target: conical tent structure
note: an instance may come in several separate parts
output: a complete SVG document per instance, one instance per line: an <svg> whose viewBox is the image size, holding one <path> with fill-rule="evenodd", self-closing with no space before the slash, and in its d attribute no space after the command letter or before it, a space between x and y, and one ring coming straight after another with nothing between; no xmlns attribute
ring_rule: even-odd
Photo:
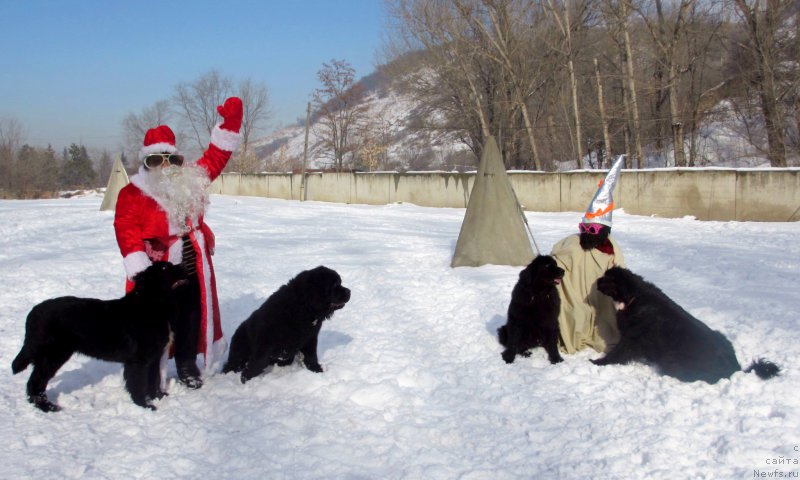
<svg viewBox="0 0 800 480"><path fill-rule="evenodd" d="M124 167L119 157L117 157L114 163L108 182L103 200L100 207L100 211L115 210L115 208L119 191L129 183L129 179Z"/></svg>
<svg viewBox="0 0 800 480"><path fill-rule="evenodd" d="M468 266L478 266L486 264L521 266L527 265L533 258L534 254L526 230L522 213L506 172L502 157L494 138L490 136L485 145L452 260L451 267Z"/></svg>

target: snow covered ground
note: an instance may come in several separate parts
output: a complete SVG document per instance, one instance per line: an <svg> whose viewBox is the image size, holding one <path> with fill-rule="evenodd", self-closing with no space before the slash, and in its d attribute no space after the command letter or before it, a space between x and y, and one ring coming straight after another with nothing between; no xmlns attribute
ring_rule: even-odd
<svg viewBox="0 0 800 480"><path fill-rule="evenodd" d="M200 391L190 391L170 381L170 393L153 413L133 405L123 388L120 365L74 356L53 380L48 392L65 410L47 415L27 404L24 392L29 370L12 377L10 364L22 343L25 315L34 304L51 297L66 295L118 298L123 290L123 267L114 239L111 212L99 212L100 196L56 200L0 201L0 374L0 478L384 479L653 478L754 478L797 475L800 470L800 397L797 393L800 295L800 223L699 222L690 218L662 219L614 213L614 234L623 247L628 267L654 282L688 310L730 338L743 365L762 355L784 367L783 375L766 382L743 372L715 385L683 383L657 375L647 366L597 367L587 361L600 355L585 350L552 367L541 349L509 366L501 360L495 330L505 322L506 308L519 268L500 266L450 269L449 264L465 210L423 208L408 204L375 206L305 203L259 198L214 196L207 219L217 235L216 263L224 328L228 336L265 298L299 271L322 264L338 270L353 294L350 303L322 327L319 354L325 373L315 375L297 364L275 370L242 386L237 375L211 375ZM581 213L527 213L539 246L546 251L561 237L574 232Z"/></svg>

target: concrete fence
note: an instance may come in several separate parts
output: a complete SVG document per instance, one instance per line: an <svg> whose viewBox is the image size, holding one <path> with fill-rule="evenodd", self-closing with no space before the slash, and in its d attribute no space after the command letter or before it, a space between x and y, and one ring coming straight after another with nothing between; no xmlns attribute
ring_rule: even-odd
<svg viewBox="0 0 800 480"><path fill-rule="evenodd" d="M623 170L614 194L615 206L631 214L667 217L693 216L700 220L736 221L800 221L800 169L659 169L655 170ZM424 206L466 208L476 173L417 172L411 173L380 172L376 173L308 173L305 200L376 205L403 202ZM605 171L583 171L550 173L509 171L509 177L520 202L526 210L548 212L572 211L583 212L596 190L598 183L605 175ZM212 193L300 200L303 195L300 174L231 174L222 174L212 185Z"/></svg>

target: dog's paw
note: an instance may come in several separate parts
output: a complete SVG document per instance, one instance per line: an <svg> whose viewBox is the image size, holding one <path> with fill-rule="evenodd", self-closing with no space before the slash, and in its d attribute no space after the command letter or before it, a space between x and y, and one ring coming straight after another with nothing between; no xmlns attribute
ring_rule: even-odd
<svg viewBox="0 0 800 480"><path fill-rule="evenodd" d="M515 359L515 355L513 352L505 351L501 354L501 355L504 361L508 364L509 364L513 363Z"/></svg>
<svg viewBox="0 0 800 480"><path fill-rule="evenodd" d="M600 366L604 366L605 364L606 363L602 361L603 359L601 358L599 359L590 359L590 362L595 365Z"/></svg>
<svg viewBox="0 0 800 480"><path fill-rule="evenodd" d="M323 373L323 369L321 365L317 363L318 364L307 364L306 367L311 371L317 373Z"/></svg>
<svg viewBox="0 0 800 480"><path fill-rule="evenodd" d="M151 398L155 400L159 400L169 395L168 393L160 390L158 390L151 395Z"/></svg>
<svg viewBox="0 0 800 480"><path fill-rule="evenodd" d="M564 361L562 357L558 356L559 357L551 358L549 360L551 364L555 364L560 363Z"/></svg>
<svg viewBox="0 0 800 480"><path fill-rule="evenodd" d="M42 411L48 413L53 412L57 412L62 410L62 408L48 399L45 394L42 394L29 397L29 402L33 404L37 408Z"/></svg>
<svg viewBox="0 0 800 480"><path fill-rule="evenodd" d="M143 399L139 398L137 399L133 399L134 404L135 404L143 408L155 411L157 408L148 400L150 399Z"/></svg>

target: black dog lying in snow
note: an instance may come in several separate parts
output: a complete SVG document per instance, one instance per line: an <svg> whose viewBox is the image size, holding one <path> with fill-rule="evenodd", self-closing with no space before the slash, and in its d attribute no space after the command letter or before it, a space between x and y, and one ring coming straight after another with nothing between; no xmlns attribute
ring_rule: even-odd
<svg viewBox="0 0 800 480"><path fill-rule="evenodd" d="M597 365L622 364L632 361L640 361L653 365L662 373L685 382L701 380L712 384L723 378L727 378L741 369L730 341L720 332L713 330L679 306L654 285L646 281L640 276L620 267L612 267L598 281L598 289L613 299L617 310L617 322L621 337L620 342L602 358L591 361ZM763 380L779 374L779 368L773 363L763 360L757 360L745 372L753 371Z"/></svg>
<svg viewBox="0 0 800 480"><path fill-rule="evenodd" d="M539 255L524 269L520 272L518 281L513 289L507 315L507 324L498 329L499 342L505 347L501 357L508 363L513 363L517 354L528 357L531 349L539 346L544 347L552 364L563 361L558 351L559 328L558 321L560 306L560 298L556 287L564 276L564 270L557 266L556 261L549 255Z"/></svg>
<svg viewBox="0 0 800 480"><path fill-rule="evenodd" d="M121 299L104 300L66 296L47 300L35 306L27 316L25 339L21 350L12 363L12 370L15 375L33 364L33 369L27 384L28 401L47 413L62 409L46 397L47 383L75 352L102 360L123 363L125 386L135 404L155 410L150 400L166 395L160 388L160 359L169 341L171 324L175 317L179 294L175 290L187 284L186 275L182 267L165 262L156 262L135 277L135 288Z"/></svg>
<svg viewBox="0 0 800 480"><path fill-rule="evenodd" d="M342 286L339 274L330 268L320 266L310 270L303 271L275 292L238 327L232 338L229 356L222 372L241 372L242 383L261 374L270 365L288 366L293 362L298 352L303 354L303 364L312 372L323 372L318 360L317 351L318 335L323 321L330 318L336 310L343 308L350 298L350 290Z"/></svg>

